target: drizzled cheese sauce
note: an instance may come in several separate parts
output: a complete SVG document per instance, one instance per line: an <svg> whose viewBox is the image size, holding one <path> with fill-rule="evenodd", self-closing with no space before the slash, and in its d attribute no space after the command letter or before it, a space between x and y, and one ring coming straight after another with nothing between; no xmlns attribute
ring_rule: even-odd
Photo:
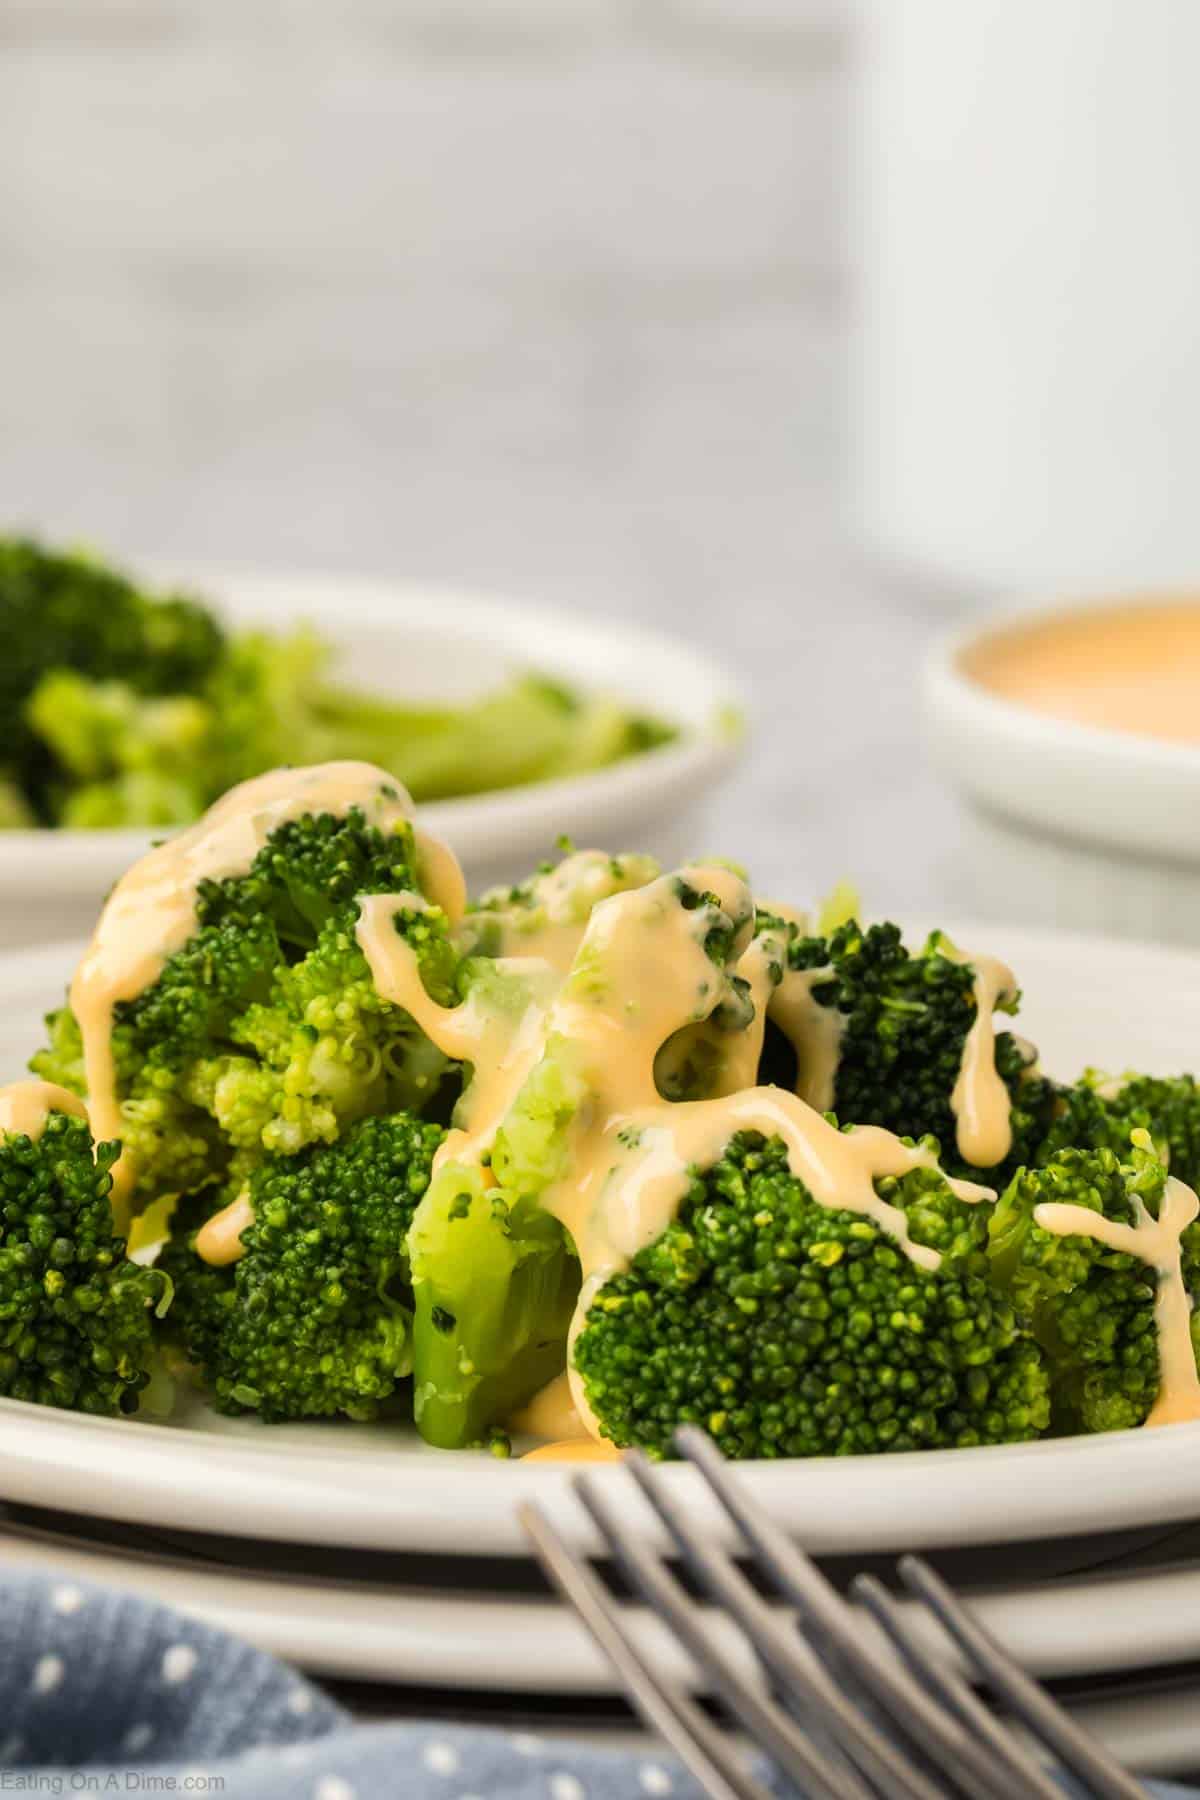
<svg viewBox="0 0 1200 1800"><path fill-rule="evenodd" d="M751 942L755 908L746 884L722 866L697 866L605 898L594 905L570 976L531 1000L519 1016L467 1002L452 1010L436 1006L423 989L415 957L391 923L413 896L391 896L363 901L358 933L380 995L407 1009L444 1053L471 1061L474 1072L454 1131L439 1150L437 1163L482 1164L526 1077L547 1050L566 1061L587 1097L568 1128L565 1175L542 1195L542 1205L563 1224L580 1257L583 1283L568 1342L568 1397L589 1435L601 1436L569 1356L597 1290L669 1226L688 1187L691 1169L716 1161L736 1133L750 1129L783 1140L791 1169L821 1204L870 1217L921 1269L937 1269L940 1255L910 1239L905 1214L876 1193L876 1181L935 1164L928 1152L871 1127L840 1133L797 1093L753 1085L766 1006L783 987L788 1020L799 1037L811 1003L811 988L828 979L828 970L810 971L788 989L784 939L768 933ZM734 933L734 968L756 1002L755 1017L744 1033L733 1033L723 1092L708 1100L666 1103L657 1090L654 1067L664 1045L683 1029L703 1027L733 990L704 948L709 932L718 927ZM815 1055L803 1044L806 1079L825 1091L832 1084L834 1041L829 1028ZM538 934L526 931L517 965L554 974L558 955L540 964ZM678 881L716 899L716 905L682 906ZM990 1190L955 1182L960 1197L975 1201Z"/></svg>
<svg viewBox="0 0 1200 1800"><path fill-rule="evenodd" d="M821 1113L833 1110L837 1075L846 1020L836 1005L826 1006L815 1000L814 990L834 977L834 970L828 966L806 970L786 970L768 1005L768 1013L790 1043L797 1057L796 1093L813 1108Z"/></svg>
<svg viewBox="0 0 1200 1800"><path fill-rule="evenodd" d="M522 1461L569 1463L607 1462L620 1460L622 1452L607 1439L584 1437L551 1442L537 1447L523 1456Z"/></svg>
<svg viewBox="0 0 1200 1800"><path fill-rule="evenodd" d="M514 1432L544 1439L554 1446L571 1441L590 1441L573 1399L568 1375L565 1370L535 1394L528 1403L510 1418L507 1425Z"/></svg>
<svg viewBox="0 0 1200 1800"><path fill-rule="evenodd" d="M962 951L944 942L939 951L947 960L971 967L974 975L975 1016L964 1042L960 1071L949 1102L956 1121L956 1143L963 1160L978 1168L990 1168L1003 1161L1012 1148L1011 1101L1007 1087L996 1066L993 1014L1000 1003L1015 998L1018 988L1012 969L995 957Z"/></svg>
<svg viewBox="0 0 1200 1800"><path fill-rule="evenodd" d="M1168 1177L1157 1220L1136 1193L1132 1197L1134 1223L1130 1225L1106 1217L1078 1204L1049 1201L1034 1207L1033 1219L1041 1228L1056 1235L1085 1235L1113 1250L1138 1258L1156 1273L1155 1317L1160 1367L1160 1395L1145 1422L1148 1427L1200 1420L1200 1386L1191 1331L1192 1304L1182 1273L1182 1234L1200 1213L1200 1198L1178 1178Z"/></svg>
<svg viewBox="0 0 1200 1800"><path fill-rule="evenodd" d="M50 1113L59 1112L83 1119L87 1119L87 1109L79 1096L54 1083L31 1079L16 1082L0 1088L0 1134L23 1135L35 1141L41 1137Z"/></svg>
<svg viewBox="0 0 1200 1800"><path fill-rule="evenodd" d="M529 884L525 905L509 904L502 895L486 896L482 904L465 922L467 937L475 943L491 940L491 948L499 957L534 956L565 976L581 943L593 907L602 899L649 882L661 872L654 858L634 853L615 856L596 850L573 851L555 866L536 875Z"/></svg>
<svg viewBox="0 0 1200 1800"><path fill-rule="evenodd" d="M249 1193L244 1190L230 1204L209 1218L196 1234L194 1246L197 1255L212 1266L227 1266L237 1261L245 1252L242 1235L254 1221L254 1211Z"/></svg>

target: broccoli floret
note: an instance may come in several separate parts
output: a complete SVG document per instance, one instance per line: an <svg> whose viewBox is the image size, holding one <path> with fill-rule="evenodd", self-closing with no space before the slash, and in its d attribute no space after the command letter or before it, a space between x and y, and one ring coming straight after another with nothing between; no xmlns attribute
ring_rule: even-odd
<svg viewBox="0 0 1200 1800"><path fill-rule="evenodd" d="M572 1357L588 1403L605 1435L619 1446L638 1445L656 1456L670 1455L673 1431L683 1421L703 1425L727 1456L738 1458L850 1454L1016 1441L1039 1436L1049 1421L1048 1386L1040 1352L1023 1330L1012 1303L988 1282L986 1207L958 1200L936 1167L877 1183L879 1193L906 1213L911 1238L942 1253L935 1273L919 1268L874 1222L859 1213L829 1210L791 1173L783 1144L743 1132L731 1141L720 1161L696 1175L673 1223L621 1273L608 1278L591 1302Z"/></svg>
<svg viewBox="0 0 1200 1800"><path fill-rule="evenodd" d="M1192 1076L1164 1077L1129 1075L1117 1081L1092 1070L1074 1087L1058 1089L1056 1115L1033 1160L1047 1162L1060 1150L1067 1148L1091 1149L1108 1148L1122 1158L1127 1152L1132 1132L1146 1129L1171 1173L1195 1188L1200 1182L1200 1090Z"/></svg>
<svg viewBox="0 0 1200 1800"><path fill-rule="evenodd" d="M38 1138L9 1131L0 1136L0 1393L14 1398L110 1416L133 1411L149 1378L152 1344L148 1308L170 1293L161 1274L126 1261L124 1240L114 1234L110 1201L111 1169L120 1148L111 1143L94 1146L86 1121L61 1111L50 1111Z"/></svg>
<svg viewBox="0 0 1200 1800"><path fill-rule="evenodd" d="M415 799L422 802L591 770L673 739L674 729L629 713L621 704L601 697L580 696L535 676L519 677L496 692L460 707L396 703L330 682L332 655L328 644L304 627L283 637L250 632L231 639L225 657L206 690L206 699L221 722L216 745L220 787L238 781L283 761L320 761L335 757L371 761L395 770Z"/></svg>
<svg viewBox="0 0 1200 1800"><path fill-rule="evenodd" d="M124 680L96 681L74 670L54 669L42 678L26 706L29 723L57 760L61 789L55 796L56 818L63 827L100 828L188 823L202 811L211 791L211 771L218 720L211 706L190 695L144 696Z"/></svg>
<svg viewBox="0 0 1200 1800"><path fill-rule="evenodd" d="M665 964L662 977L671 1002L662 1014L665 1029L707 1016L731 991L725 971L752 920L726 912L717 896L698 885L696 871L684 870L634 891L614 893L595 906L560 993L547 1013L541 1056L534 1062L480 1160L450 1159L443 1165L417 1213L410 1236L416 1315L415 1408L418 1427L429 1441L448 1447L479 1441L565 1366L567 1331L581 1278L575 1246L544 1201L571 1161L573 1124L583 1112L600 1106L587 1034L632 1026L627 1070L641 1076L653 1097L652 1063L659 1044L642 1045L650 1060L644 1070L636 1070L637 1012L646 1003L637 970L613 952L613 937L625 922L652 946L670 948L670 930L684 920L690 954ZM468 1086L462 1104L469 1111L473 1094Z"/></svg>
<svg viewBox="0 0 1200 1800"><path fill-rule="evenodd" d="M580 1283L579 1266L561 1226L531 1198L490 1185L483 1171L449 1164L438 1174L417 1211L409 1238L415 1305L414 1344L414 1414L423 1438L439 1447L456 1448L479 1443L565 1366L567 1333Z"/></svg>
<svg viewBox="0 0 1200 1800"><path fill-rule="evenodd" d="M306 815L273 830L246 874L199 886L195 930L145 992L115 1008L113 1034L124 1140L134 1166L133 1208L138 1212L157 1196L224 1179L233 1153L295 1152L311 1142L332 1141L346 1124L368 1112L435 1108L448 1065L401 1009L379 999L355 934L357 895L419 889L413 834L408 825L386 835L352 807L344 817ZM434 908L402 913L398 928L416 952L425 985L436 999L451 999L458 962L444 914ZM36 1072L80 1092L84 1086L77 1024L66 1008L48 1019L50 1044L31 1061Z"/></svg>
<svg viewBox="0 0 1200 1800"><path fill-rule="evenodd" d="M997 1203L990 1220L989 1246L993 1276L1031 1323L1052 1367L1055 1430L1062 1432L1098 1432L1143 1425L1160 1391L1160 1360L1155 1316L1156 1272L1138 1257L1115 1249L1079 1230L1062 1235L1039 1224L1036 1209L1045 1204L1068 1204L1128 1226L1137 1224L1139 1204L1157 1219L1168 1175L1146 1141L1122 1159L1110 1148L1060 1150L1042 1168L1019 1170ZM1181 1239L1183 1277L1189 1292L1200 1286L1200 1225L1186 1228ZM1196 1321L1192 1340L1200 1348L1200 1321Z"/></svg>
<svg viewBox="0 0 1200 1800"><path fill-rule="evenodd" d="M234 1263L214 1268L193 1248L206 1211L198 1196L177 1212L171 1241L158 1261L175 1285L177 1300L164 1328L170 1341L199 1372L219 1411L255 1411L268 1421L344 1414L360 1420L373 1417L412 1370L411 1302L405 1241L415 1208L429 1183L432 1160L444 1133L438 1126L404 1115L363 1119L332 1146L313 1148L292 1158L269 1158L252 1172L247 1185L254 1221L240 1234L244 1253Z"/></svg>
<svg viewBox="0 0 1200 1800"><path fill-rule="evenodd" d="M821 1005L838 1008L843 1022L833 1108L842 1124L876 1124L902 1137L934 1136L942 1146L944 1166L956 1173L970 1168L956 1152L957 1124L950 1102L962 1063L964 1043L976 1015L973 969L940 953L945 940L935 932L917 954L906 949L898 926L887 922L865 928L851 920L827 937L795 937L788 952L792 969L831 968L830 980L815 987L813 997ZM1054 1085L1030 1067L1028 1049L1009 1032L996 1034L995 1065L1011 1096L1012 1148L1000 1170L1003 1177L1028 1160L1045 1133L1055 1103ZM1001 1010L1016 1011L1016 1000L1002 1004Z"/></svg>
<svg viewBox="0 0 1200 1800"><path fill-rule="evenodd" d="M142 696L193 692L205 681L223 653L223 634L208 610L190 598L147 596L125 577L80 554L54 554L24 539L0 539L0 639L5 645L4 667L0 674L0 713L6 720L6 760L22 792L43 822L56 822L55 797L61 790L64 770L26 716L26 706L42 678L54 669L76 669L99 681L118 680Z"/></svg>
<svg viewBox="0 0 1200 1800"><path fill-rule="evenodd" d="M415 1308L414 1343L414 1413L421 1435L438 1447L453 1448L479 1443L565 1366L567 1332L580 1284L579 1264L561 1224L541 1208L540 1197L564 1166L567 1132L582 1090L551 1054L534 1066L498 1131L485 1164L451 1159L440 1169L416 1213L409 1238ZM527 997L518 978L494 976L485 962L473 966L475 1002L519 1016ZM472 1095L468 1086L461 1107L468 1114Z"/></svg>
<svg viewBox="0 0 1200 1800"><path fill-rule="evenodd" d="M538 675L519 675L494 692L458 706L397 703L331 682L332 648L305 625L281 635L259 631L226 636L205 606L187 597L146 594L120 573L82 555L53 553L23 539L0 539L0 635L5 647L0 706L8 730L1 778L14 796L0 811L0 829L22 821L27 808L35 823L86 828L168 825L187 822L228 787L286 761L367 760L394 770L418 801L480 792L593 770L674 740L678 729L602 696L582 694Z"/></svg>
<svg viewBox="0 0 1200 1800"><path fill-rule="evenodd" d="M365 757L395 769L417 801L429 801L519 785L598 768L674 739L678 732L660 721L629 713L622 705L604 697L581 694L535 675L524 675L466 705L453 708L390 705L328 687L321 696L319 712L323 726L335 735L339 754Z"/></svg>
<svg viewBox="0 0 1200 1800"><path fill-rule="evenodd" d="M225 655L205 688L205 701L220 725L214 736L215 766L211 772L212 794L282 763L316 763L335 758L359 756L359 744L348 745L324 720L320 711L325 679L334 650L306 625L282 635L250 631L229 638ZM367 747L361 759L395 767L376 745Z"/></svg>

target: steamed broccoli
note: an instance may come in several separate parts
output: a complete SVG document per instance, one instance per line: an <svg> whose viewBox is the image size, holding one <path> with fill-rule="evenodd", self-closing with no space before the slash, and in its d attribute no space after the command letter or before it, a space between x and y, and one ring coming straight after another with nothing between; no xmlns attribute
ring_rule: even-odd
<svg viewBox="0 0 1200 1800"><path fill-rule="evenodd" d="M191 599L146 593L125 576L79 554L57 554L24 539L0 539L0 636L7 652L0 676L0 708L8 725L1 779L13 796L0 810L0 827L36 823L86 828L174 825L195 819L225 788L281 763L364 760L392 769L418 801L467 794L590 771L672 740L675 729L606 697L581 694L538 675L519 675L478 699L455 705L412 704L338 685L329 678L335 652L310 629L225 633L207 607Z"/></svg>
<svg viewBox="0 0 1200 1800"><path fill-rule="evenodd" d="M479 1443L565 1367L567 1333L579 1287L579 1266L563 1228L531 1197L491 1185L484 1171L448 1164L438 1173L417 1210L408 1240L415 1302L414 1343L414 1414L423 1438L442 1448L455 1448Z"/></svg>
<svg viewBox="0 0 1200 1800"><path fill-rule="evenodd" d="M414 1415L426 1440L445 1449L480 1442L565 1366L567 1332L580 1283L579 1264L563 1227L540 1205L543 1192L561 1169L578 1090L551 1055L533 1067L480 1162L451 1158L443 1164L416 1212L409 1237L415 1309ZM476 1003L507 1010L515 1020L534 997L520 976L496 977L485 963L472 969ZM466 1112L473 1096L469 1085L460 1104Z"/></svg>
<svg viewBox="0 0 1200 1800"><path fill-rule="evenodd" d="M942 935L934 932L918 953L906 949L898 926L886 922L865 928L853 919L825 938L795 936L789 950L789 965L795 969L831 968L830 980L813 989L816 1002L839 1010L844 1021L833 1108L842 1124L877 1124L903 1137L935 1136L941 1146L946 1167L957 1173L966 1166L956 1152L956 1122L950 1103L962 1060L964 1043L976 1013L973 969L942 954ZM996 1035L995 1065L1011 1095L1012 1149L1002 1168L1005 1174L1028 1160L1047 1128L1055 1102L1054 1086L1030 1066L1028 1049L1009 1032ZM1000 1010L1016 1011L1015 999Z"/></svg>
<svg viewBox="0 0 1200 1800"><path fill-rule="evenodd" d="M169 1296L169 1283L158 1273L126 1261L124 1240L114 1234L109 1194L117 1144L94 1145L86 1122L65 1112L51 1110L39 1137L10 1132L0 1133L0 1393L13 1398L100 1414L132 1412L150 1378L151 1332L148 1308Z"/></svg>
<svg viewBox="0 0 1200 1800"><path fill-rule="evenodd" d="M26 539L0 539L0 638L6 649L0 680L0 712L7 722L5 758L10 774L42 821L55 823L57 798L69 773L25 710L40 683L54 670L79 670L95 681L117 681L141 696L187 694L204 682L222 654L223 634L209 611L188 598L146 595L123 576L80 554L51 553Z"/></svg>
<svg viewBox="0 0 1200 1800"><path fill-rule="evenodd" d="M246 1186L254 1221L241 1233L242 1256L226 1266L212 1266L195 1253L196 1234L209 1213L201 1193L176 1213L170 1242L156 1265L172 1279L176 1298L163 1332L194 1367L222 1412L256 1411L266 1420L337 1415L370 1419L412 1370L411 1304L405 1240L414 1210L429 1181L432 1159L444 1133L435 1125L398 1113L361 1120L333 1146L312 1148L292 1158L270 1157L251 1173Z"/></svg>
<svg viewBox="0 0 1200 1800"><path fill-rule="evenodd" d="M359 695L324 695L321 711L324 724L338 732L339 754L361 754L396 769L416 800L427 801L516 786L597 769L674 739L675 731L660 721L632 712L610 697L582 694L537 674L518 676L469 705L451 708L386 707L377 702L366 711Z"/></svg>
<svg viewBox="0 0 1200 1800"><path fill-rule="evenodd" d="M1121 1157L1127 1152L1132 1131L1146 1129L1171 1172L1193 1188L1200 1183L1200 1089L1191 1075L1172 1077L1128 1075L1117 1081L1091 1070L1077 1085L1057 1090L1055 1117L1033 1160L1044 1164L1058 1151L1067 1148L1091 1149L1108 1148Z"/></svg>
<svg viewBox="0 0 1200 1800"><path fill-rule="evenodd" d="M638 1015L648 1003L636 968L612 953L612 937L628 919L666 952L670 927L683 920L690 954L663 963L660 980L669 1000L663 1019L680 1024L709 1015L730 992L725 969L745 940L750 896L736 883L748 911L734 916L700 882L704 871L683 870L635 889L615 893L596 903L559 995L547 1013L544 1046L503 1118L482 1164L447 1160L415 1215L410 1241L416 1311L415 1412L422 1435L445 1448L478 1440L564 1367L568 1326L581 1279L576 1247L543 1203L570 1163L572 1127L578 1115L603 1107L591 1061L590 1032L632 1029L625 1074L642 1077L652 1097L654 1042L644 1071L636 1066Z"/></svg>
<svg viewBox="0 0 1200 1800"><path fill-rule="evenodd" d="M358 895L420 889L411 827L385 835L353 807L344 817L308 815L274 829L245 874L200 884L194 932L143 994L116 1007L113 1034L126 1147L136 1169L135 1212L161 1194L242 1177L248 1158L333 1140L347 1123L367 1114L433 1107L448 1065L403 1010L379 998L355 936ZM416 952L427 988L441 1001L450 997L458 961L443 913L434 908L402 915L401 930ZM79 1029L68 1008L49 1017L50 1044L32 1059L36 1073L83 1092Z"/></svg>
<svg viewBox="0 0 1200 1800"><path fill-rule="evenodd" d="M94 828L187 823L201 811L207 797L214 719L204 702L188 695L145 697L125 680L93 681L72 670L56 669L45 675L29 700L26 715L31 726L56 759L57 818L64 827Z"/></svg>
<svg viewBox="0 0 1200 1800"><path fill-rule="evenodd" d="M1110 1148L1060 1150L1042 1168L1019 1170L995 1207L988 1228L993 1281L1030 1321L1051 1370L1055 1430L1097 1432L1142 1425L1161 1388L1159 1342L1155 1318L1156 1272L1136 1256L1113 1249L1082 1231L1059 1235L1039 1223L1036 1209L1045 1204L1070 1204L1123 1225L1136 1225L1139 1205L1157 1219L1168 1175L1143 1132L1123 1160ZM1189 1292L1200 1290L1200 1225L1186 1228L1181 1239L1183 1276ZM1200 1351L1200 1322L1192 1326L1193 1343Z"/></svg>
<svg viewBox="0 0 1200 1800"><path fill-rule="evenodd" d="M956 1198L937 1169L920 1169L877 1190L906 1213L911 1239L943 1253L935 1273L920 1270L869 1218L820 1206L790 1171L783 1144L746 1132L735 1137L715 1166L696 1173L673 1224L593 1297L573 1355L588 1404L607 1437L666 1456L679 1422L702 1424L728 1457L774 1457L861 1453L1014 1441L1039 1436L1049 1419L1048 1383L1039 1350L1026 1334L1011 1302L988 1283L987 1209Z"/></svg>

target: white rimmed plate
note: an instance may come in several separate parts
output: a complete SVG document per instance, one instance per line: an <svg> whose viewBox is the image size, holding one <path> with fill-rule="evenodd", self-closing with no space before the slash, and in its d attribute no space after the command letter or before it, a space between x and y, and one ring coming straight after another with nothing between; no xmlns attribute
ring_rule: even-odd
<svg viewBox="0 0 1200 1800"><path fill-rule="evenodd" d="M481 1555L524 1555L515 1506L535 1495L575 1539L591 1542L564 1469L430 1450L401 1428L336 1424L265 1427L253 1420L220 1420L195 1403L168 1425L89 1418L0 1401L0 1498L89 1515L292 1542ZM743 1465L745 1477L776 1519L814 1550L827 1553L1007 1542L1118 1531L1194 1518L1200 1510L1200 1424L1144 1432L960 1451ZM950 926L959 943L993 949L1011 959L1029 995L1022 1028L1041 1045L1047 1066L1066 1077L1089 1062L1165 1072L1189 1066L1200 1018L1200 957L1084 937ZM0 958L0 1075L18 1072L37 1037L39 1016L62 989L77 950L59 946ZM666 1471L715 1534L724 1526L689 1469ZM631 1529L651 1529L646 1510L623 1480L618 1491Z"/></svg>
<svg viewBox="0 0 1200 1800"><path fill-rule="evenodd" d="M401 1710L406 1687L419 1692L422 1713L443 1710L461 1722L471 1714L472 1696L493 1695L499 1676L517 1714L526 1700L539 1715L538 1736L522 1733L527 1752L535 1757L561 1734L636 1747L638 1735L616 1723L598 1729L591 1714L571 1715L574 1697L615 1696L619 1690L607 1662L569 1609L543 1601L516 1602L482 1594L267 1578L245 1569L201 1569L159 1558L145 1562L86 1543L38 1542L0 1526L0 1556L8 1566L137 1591L234 1633L327 1679L385 1684ZM1191 1671L1200 1647L1200 1571L1192 1568L970 1595L975 1612L1022 1662L1043 1678L1072 1677L1072 1714L1128 1767L1159 1774L1194 1769L1200 1759L1200 1690ZM627 1615L638 1642L657 1668L695 1684L695 1671L659 1621L637 1608ZM715 1621L708 1627L734 1662L751 1674L744 1641ZM487 1702L485 1722L496 1722L495 1702ZM1151 1671L1130 1681L1129 1669ZM445 1695L439 1710L430 1690Z"/></svg>
<svg viewBox="0 0 1200 1800"><path fill-rule="evenodd" d="M144 1559L84 1538L45 1538L10 1529L0 1519L0 1556L6 1564L135 1589L180 1607L331 1678L387 1680L412 1685L556 1693L615 1693L621 1690L606 1658L573 1612L545 1596L519 1598L473 1589L272 1575L242 1563L224 1566L154 1553ZM1193 1565L982 1589L961 1588L979 1618L1023 1665L1044 1680L1200 1662L1200 1565ZM694 1686L702 1679L666 1625L643 1606L631 1606L628 1614L653 1666ZM749 1666L748 1649L731 1623L706 1609L712 1630L733 1658ZM902 1609L931 1648L945 1654L945 1642L913 1603L901 1601Z"/></svg>
<svg viewBox="0 0 1200 1800"><path fill-rule="evenodd" d="M527 874L565 832L582 844L616 850L637 844L672 862L704 849L707 805L740 753L730 718L739 711L739 695L720 664L690 646L639 627L468 593L377 579L142 565L138 572L160 584L186 587L205 595L229 624L280 629L307 621L339 649L338 675L373 692L416 701L462 700L500 684L511 673L532 668L583 689L610 694L681 727L681 739L600 771L432 804L421 813L426 828L452 842L474 889ZM108 888L159 832L0 831L0 944L29 943L87 930Z"/></svg>

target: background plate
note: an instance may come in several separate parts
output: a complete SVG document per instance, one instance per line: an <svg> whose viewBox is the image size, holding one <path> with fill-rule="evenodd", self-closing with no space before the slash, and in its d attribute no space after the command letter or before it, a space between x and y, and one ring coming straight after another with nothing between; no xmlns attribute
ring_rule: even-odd
<svg viewBox="0 0 1200 1800"><path fill-rule="evenodd" d="M140 575L204 593L231 625L287 630L306 620L339 649L337 673L373 692L417 701L465 700L532 666L568 684L610 694L680 725L680 740L599 770L526 786L446 800L423 808L423 822L433 834L450 840L475 887L518 879L548 854L561 833L610 849L651 842L667 860L680 860L706 837L705 822L713 795L742 752L731 718L743 716L737 689L718 662L690 645L635 626L582 617L460 591L363 578L142 565ZM87 930L108 888L158 833L143 831L0 831L0 945L37 943Z"/></svg>

